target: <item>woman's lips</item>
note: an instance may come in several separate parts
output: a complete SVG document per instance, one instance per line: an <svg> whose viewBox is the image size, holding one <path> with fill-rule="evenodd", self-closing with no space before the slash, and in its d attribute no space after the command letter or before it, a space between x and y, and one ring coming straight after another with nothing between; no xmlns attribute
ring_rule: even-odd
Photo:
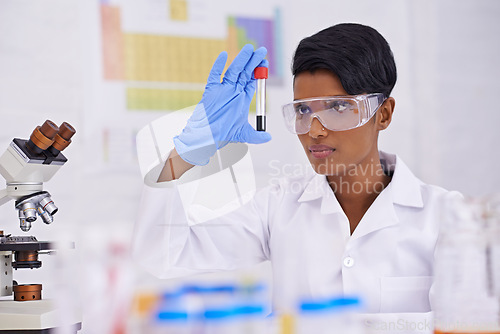
<svg viewBox="0 0 500 334"><path fill-rule="evenodd" d="M323 159L327 157L335 151L335 149L329 146L325 145L312 145L308 148L312 156L317 159Z"/></svg>

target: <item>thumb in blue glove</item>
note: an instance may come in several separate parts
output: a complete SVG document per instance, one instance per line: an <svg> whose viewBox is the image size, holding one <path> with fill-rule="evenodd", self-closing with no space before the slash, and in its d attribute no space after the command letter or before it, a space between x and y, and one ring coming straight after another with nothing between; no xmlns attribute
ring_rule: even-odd
<svg viewBox="0 0 500 334"><path fill-rule="evenodd" d="M209 75L203 96L182 132L173 139L177 151L183 160L195 165L206 165L217 150L223 147L229 142L239 142L257 144L268 142L271 138L270 133L254 130L248 121L249 106L254 94L257 82L253 76L254 69L259 66L268 67L268 61L264 59L267 53L266 49L262 47L254 51L253 46L249 44L244 46L226 71L221 83L220 79L227 60L227 52L222 52L216 60Z"/></svg>

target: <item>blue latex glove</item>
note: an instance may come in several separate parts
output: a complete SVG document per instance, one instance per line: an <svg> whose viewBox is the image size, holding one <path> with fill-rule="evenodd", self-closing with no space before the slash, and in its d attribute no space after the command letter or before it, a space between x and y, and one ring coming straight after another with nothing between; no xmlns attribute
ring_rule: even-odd
<svg viewBox="0 0 500 334"><path fill-rule="evenodd" d="M262 47L254 51L253 46L249 44L244 46L226 71L222 83L220 79L227 60L227 52L222 52L216 60L209 75L203 96L182 132L173 139L176 150L183 160L194 165L206 165L217 150L223 147L229 142L240 142L257 144L268 142L271 138L270 133L254 130L248 121L249 106L253 97L256 87L256 80L253 76L254 69L259 66L268 67L268 61L264 59L267 53L266 49Z"/></svg>

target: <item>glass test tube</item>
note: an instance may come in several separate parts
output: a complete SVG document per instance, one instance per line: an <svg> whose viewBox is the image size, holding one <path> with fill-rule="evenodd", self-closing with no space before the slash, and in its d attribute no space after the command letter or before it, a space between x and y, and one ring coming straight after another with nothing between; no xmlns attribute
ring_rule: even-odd
<svg viewBox="0 0 500 334"><path fill-rule="evenodd" d="M256 125L257 131L266 131L266 80L268 77L268 67L257 67L254 71L254 76L257 80L256 103Z"/></svg>

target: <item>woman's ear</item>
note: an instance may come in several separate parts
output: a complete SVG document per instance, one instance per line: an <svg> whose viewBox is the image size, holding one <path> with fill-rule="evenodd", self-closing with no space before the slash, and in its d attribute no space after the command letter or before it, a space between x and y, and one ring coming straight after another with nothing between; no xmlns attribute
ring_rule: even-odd
<svg viewBox="0 0 500 334"><path fill-rule="evenodd" d="M387 98L379 109L377 113L377 128L379 131L384 130L389 126L392 120L392 116L394 111L395 105L395 99L392 97L388 97L390 98Z"/></svg>

